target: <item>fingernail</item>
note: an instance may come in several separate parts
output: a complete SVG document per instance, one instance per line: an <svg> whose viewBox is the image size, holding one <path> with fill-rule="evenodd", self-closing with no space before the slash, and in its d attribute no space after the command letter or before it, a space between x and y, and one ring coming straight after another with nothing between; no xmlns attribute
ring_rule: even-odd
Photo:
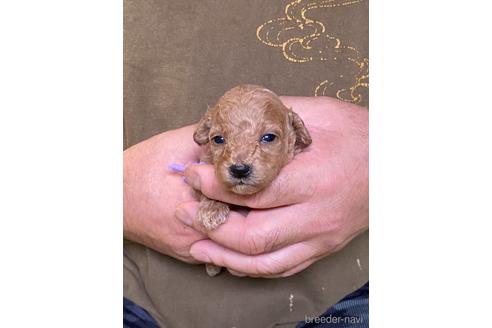
<svg viewBox="0 0 492 328"><path fill-rule="evenodd" d="M183 223L188 226L192 226L193 222L193 218L190 216L186 210L180 207L178 207L175 214L178 219Z"/></svg>
<svg viewBox="0 0 492 328"><path fill-rule="evenodd" d="M207 263L211 263L212 262L207 254L206 254L202 252L198 252L194 253L192 252L191 254L196 260Z"/></svg>
<svg viewBox="0 0 492 328"><path fill-rule="evenodd" d="M193 171L187 174L186 175L186 182L191 185L194 189L199 190L200 190L200 179L199 175L195 172L194 173Z"/></svg>

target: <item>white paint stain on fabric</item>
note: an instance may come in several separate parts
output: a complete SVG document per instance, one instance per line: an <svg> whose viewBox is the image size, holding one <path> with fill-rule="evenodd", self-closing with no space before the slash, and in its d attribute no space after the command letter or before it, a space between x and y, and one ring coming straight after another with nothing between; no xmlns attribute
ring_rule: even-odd
<svg viewBox="0 0 492 328"><path fill-rule="evenodd" d="M363 270L359 259L358 257L356 260L358 266L361 271Z"/></svg>
<svg viewBox="0 0 492 328"><path fill-rule="evenodd" d="M293 311L294 299L294 295L292 294L290 294L289 299L289 311L291 312Z"/></svg>

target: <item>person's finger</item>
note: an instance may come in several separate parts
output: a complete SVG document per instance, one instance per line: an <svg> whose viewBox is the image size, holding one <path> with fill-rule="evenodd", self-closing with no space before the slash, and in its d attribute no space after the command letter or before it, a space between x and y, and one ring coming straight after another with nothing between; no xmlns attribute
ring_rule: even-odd
<svg viewBox="0 0 492 328"><path fill-rule="evenodd" d="M347 240L347 241L343 243L329 252L312 258L310 258L296 266L283 272L273 275L272 275L267 278L283 278L291 276L300 272L304 270L308 267L322 258L326 256L334 253L346 246L346 244L351 240ZM248 275L242 272L231 270L233 269L227 269L231 274L240 277L244 277ZM256 277L253 275L249 275L251 277Z"/></svg>
<svg viewBox="0 0 492 328"><path fill-rule="evenodd" d="M279 175L272 182L268 187L252 195L239 195L231 192L217 179L213 165L188 165L184 173L187 182L194 188L201 191L204 195L211 199L219 200L226 203L260 209L277 207L301 202L312 196L315 192L316 183L310 183L312 174L308 172L300 172L299 167L305 165L302 157L306 154L301 153L294 158L289 164L282 169Z"/></svg>
<svg viewBox="0 0 492 328"><path fill-rule="evenodd" d="M290 269L278 274L270 276L269 278L283 278L291 276L300 272L304 270L318 260L321 257L317 257L315 258L311 258Z"/></svg>
<svg viewBox="0 0 492 328"><path fill-rule="evenodd" d="M267 217L263 219L251 219L235 211L230 211L226 222L221 225L212 231L205 229L197 219L197 213L199 206L199 202L193 201L179 204L175 213L175 217L183 223L202 233L207 234L209 238L226 247L245 254L252 255L273 251L298 241L302 240L307 235L303 233L297 233L297 229L281 225L280 222L273 222L269 223L268 221L274 221L273 217Z"/></svg>
<svg viewBox="0 0 492 328"><path fill-rule="evenodd" d="M212 231L206 231L196 219L197 211L199 207L199 202L185 202L178 205L175 216L182 222L194 228L207 234L209 238L226 247L244 254L252 255L270 252L298 242L311 239L319 235L322 230L327 239L332 235L336 235L340 226L340 220L334 218L331 222L326 216L323 220L312 220L312 214L306 213L302 205L295 205L265 210L252 210L246 217L234 211L230 212L226 222Z"/></svg>
<svg viewBox="0 0 492 328"><path fill-rule="evenodd" d="M314 258L318 255L316 249L307 243L300 243L291 245L271 253L264 254L253 256L249 256L226 248L210 240L201 240L192 245L190 249L190 253L196 260L217 265L242 273L255 277L270 277L287 271L295 267L309 259Z"/></svg>
<svg viewBox="0 0 492 328"><path fill-rule="evenodd" d="M161 253L171 256L180 260L187 263L196 264L200 262L193 258L190 254L190 247L196 242L200 240L209 239L203 235L198 232L194 231L195 232L183 233L176 233L171 237L168 235L156 235L155 238L167 238L168 240L165 244L160 240L152 240L146 243L146 246L155 250ZM189 227L186 228L190 229Z"/></svg>
<svg viewBox="0 0 492 328"><path fill-rule="evenodd" d="M317 259L313 258L305 261L302 263L286 271L273 275L271 275L267 277L262 277L265 278L283 278L291 276L298 273L302 271L308 267L315 262L316 262ZM247 277L245 276L256 278L262 276L251 274L249 275L245 273L232 270L233 269L226 269L233 275L239 277Z"/></svg>
<svg viewBox="0 0 492 328"><path fill-rule="evenodd" d="M306 260L305 262L301 263L297 266L278 274L270 276L271 278L275 278L288 277L302 271L318 260L326 256L337 252L345 247L358 233L357 233L350 236L345 240L341 243L321 254L315 257Z"/></svg>
<svg viewBox="0 0 492 328"><path fill-rule="evenodd" d="M227 269L230 274L238 277L245 277L248 275L242 272L235 271L231 269Z"/></svg>

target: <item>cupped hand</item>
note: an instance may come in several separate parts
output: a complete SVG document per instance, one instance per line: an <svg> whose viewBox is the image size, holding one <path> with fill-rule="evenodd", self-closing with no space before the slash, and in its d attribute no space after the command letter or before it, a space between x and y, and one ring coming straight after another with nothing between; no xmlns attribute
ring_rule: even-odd
<svg viewBox="0 0 492 328"><path fill-rule="evenodd" d="M188 183L210 198L251 208L249 213L232 211L227 222L213 231L204 231L194 220L198 206L196 201L183 201L176 210L176 217L182 222L207 235L211 239L199 240L191 246L190 253L196 260L225 267L234 275L260 277L283 277L297 273L316 261L342 248L356 236L368 228L368 109L325 97L281 97L282 101L302 117L313 139L312 145L298 155L284 168L270 186L258 193L250 196L242 196L227 192L216 178L212 165L189 165L185 172Z"/></svg>
<svg viewBox="0 0 492 328"><path fill-rule="evenodd" d="M184 183L181 176L171 171L167 166L172 163L190 163L198 161L200 149L194 142L192 136L195 126L189 126L184 128L163 133L135 145L124 151L124 238L140 243L157 251L189 263L196 263L197 261L191 257L189 251L192 244L207 237L202 233L174 219L175 208L179 203L193 201L194 198L190 187Z"/></svg>

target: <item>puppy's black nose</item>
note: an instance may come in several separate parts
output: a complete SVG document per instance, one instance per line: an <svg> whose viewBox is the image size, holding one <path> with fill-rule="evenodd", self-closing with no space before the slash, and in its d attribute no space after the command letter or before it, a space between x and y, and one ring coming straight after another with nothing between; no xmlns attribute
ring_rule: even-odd
<svg viewBox="0 0 492 328"><path fill-rule="evenodd" d="M249 165L239 164L234 164L229 167L229 168L231 175L237 178L243 178L247 177L250 173L251 172L251 168Z"/></svg>

